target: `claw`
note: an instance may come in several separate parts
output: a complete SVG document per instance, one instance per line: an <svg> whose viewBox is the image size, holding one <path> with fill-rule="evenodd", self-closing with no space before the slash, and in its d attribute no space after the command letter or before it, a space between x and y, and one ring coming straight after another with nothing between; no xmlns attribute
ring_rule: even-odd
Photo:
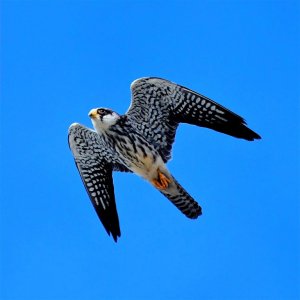
<svg viewBox="0 0 300 300"><path fill-rule="evenodd" d="M158 176L157 178L152 180L153 185L157 188L163 190L167 189L169 185L170 182L171 184L171 180L164 174L158 169Z"/></svg>

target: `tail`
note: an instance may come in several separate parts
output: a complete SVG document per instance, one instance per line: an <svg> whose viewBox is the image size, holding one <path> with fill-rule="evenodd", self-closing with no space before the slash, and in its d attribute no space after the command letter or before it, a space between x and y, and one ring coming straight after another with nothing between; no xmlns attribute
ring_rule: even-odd
<svg viewBox="0 0 300 300"><path fill-rule="evenodd" d="M169 184L167 188L162 190L158 190L166 197L184 214L185 214L188 218L195 219L202 214L202 210L198 203L190 196L180 184L176 181L174 177L172 177L172 181Z"/></svg>

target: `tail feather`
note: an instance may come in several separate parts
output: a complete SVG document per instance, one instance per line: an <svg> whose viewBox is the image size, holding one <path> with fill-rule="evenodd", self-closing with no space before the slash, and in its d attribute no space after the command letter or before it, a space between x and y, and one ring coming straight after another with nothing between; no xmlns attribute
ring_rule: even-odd
<svg viewBox="0 0 300 300"><path fill-rule="evenodd" d="M195 219L202 214L202 210L198 203L196 202L174 178L172 178L172 182L169 184L168 188L164 190L160 190L161 193L166 197L184 214L189 218L194 219Z"/></svg>

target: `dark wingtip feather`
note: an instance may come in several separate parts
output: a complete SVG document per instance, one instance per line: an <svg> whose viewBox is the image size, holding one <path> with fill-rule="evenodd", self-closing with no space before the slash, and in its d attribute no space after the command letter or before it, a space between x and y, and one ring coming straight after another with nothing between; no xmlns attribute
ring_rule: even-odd
<svg viewBox="0 0 300 300"><path fill-rule="evenodd" d="M249 141L260 140L261 138L261 136L256 133L252 131L253 135L246 138L245 139Z"/></svg>
<svg viewBox="0 0 300 300"><path fill-rule="evenodd" d="M121 234L116 234L112 233L112 236L115 242L117 243L118 239L118 236L120 239Z"/></svg>
<svg viewBox="0 0 300 300"><path fill-rule="evenodd" d="M246 126L246 124L242 119L242 123L239 119L237 123L236 121L238 120L234 120L230 119L227 123L217 123L212 126L208 126L204 125L204 127L212 128L213 129L219 132L227 134L234 137L244 139L248 141L252 141L261 139L261 136Z"/></svg>
<svg viewBox="0 0 300 300"><path fill-rule="evenodd" d="M255 132L249 128L247 127L245 122L244 122L239 125L241 126L236 126L230 130L233 132L234 136L250 141L258 140L262 137Z"/></svg>
<svg viewBox="0 0 300 300"><path fill-rule="evenodd" d="M106 231L108 235L113 237L114 241L117 242L118 238L122 237L121 236L121 233L119 224L118 215L116 219L113 213L106 217L102 216L100 217L99 213L98 216Z"/></svg>
<svg viewBox="0 0 300 300"><path fill-rule="evenodd" d="M114 226L111 224L110 228L106 230L109 236L111 235L115 243L116 242L117 244L118 238L120 238L121 237L121 233L120 228L118 223L117 226Z"/></svg>

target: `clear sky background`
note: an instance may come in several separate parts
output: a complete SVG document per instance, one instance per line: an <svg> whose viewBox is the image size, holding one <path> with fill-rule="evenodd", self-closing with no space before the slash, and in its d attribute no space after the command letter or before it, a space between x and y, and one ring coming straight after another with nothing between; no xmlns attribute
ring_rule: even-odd
<svg viewBox="0 0 300 300"><path fill-rule="evenodd" d="M299 231L299 10L299 1L30 1L1 1L1 239L0 250L1 299L6 300L159 299L299 299ZM189 220L146 182L132 174L114 174L115 190L122 234L117 245L105 232L92 207L79 176L67 143L67 131L70 124L76 121L91 127L88 113L91 108L105 106L124 114L130 102L130 84L134 79L145 76L158 76L182 84L211 98L246 118L250 127L262 136L262 141L249 142L232 138L206 129L183 125L179 128L169 168L177 179L203 207L203 216L196 220Z"/></svg>

